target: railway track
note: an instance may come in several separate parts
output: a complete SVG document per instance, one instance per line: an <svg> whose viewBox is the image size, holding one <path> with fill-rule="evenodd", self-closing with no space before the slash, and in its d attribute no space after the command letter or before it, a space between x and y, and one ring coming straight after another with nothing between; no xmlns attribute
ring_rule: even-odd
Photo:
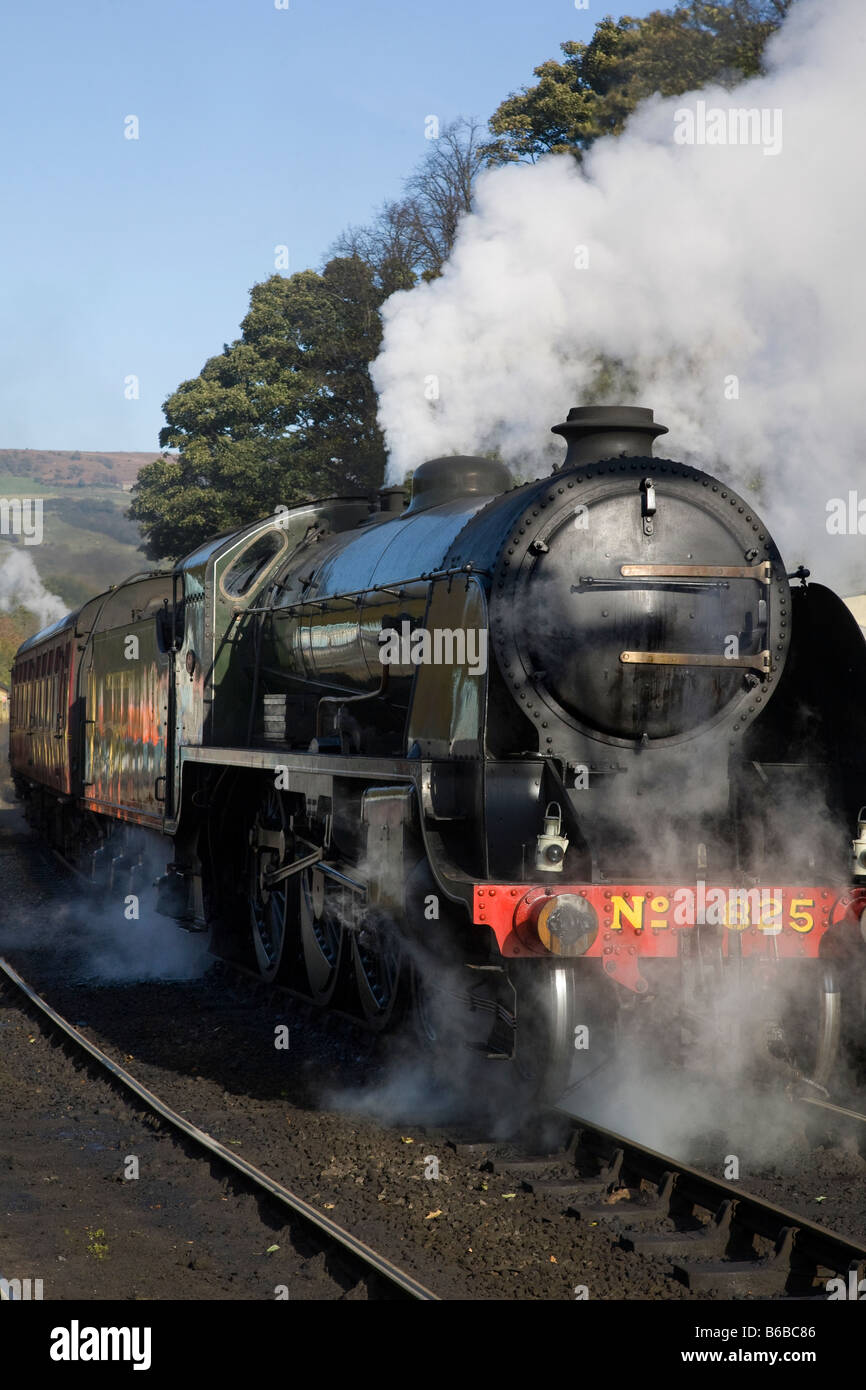
<svg viewBox="0 0 866 1390"><path fill-rule="evenodd" d="M824 1298L829 1277L860 1278L866 1270L866 1245L836 1233L755 1194L581 1118L558 1111L532 1126L529 1139L500 1142L462 1139L443 1132L440 1139L470 1163L508 1178L508 1185L534 1195L567 1220L601 1229L618 1249L669 1263L670 1273L696 1297ZM286 1208L353 1263L365 1280L374 1279L383 1296L432 1301L437 1295L278 1182L175 1112L46 1003L7 962L0 959L0 983L15 991L43 1020L159 1119ZM811 1110L827 1111L862 1123L866 1117L829 1103L808 1101Z"/></svg>
<svg viewBox="0 0 866 1390"><path fill-rule="evenodd" d="M532 1153L525 1145L516 1150L475 1141L454 1145L460 1152L477 1155L488 1171L509 1175L526 1191L567 1205L568 1214L583 1223L604 1226L621 1247L644 1255L669 1258L674 1275L692 1291L702 1296L825 1297L827 1279L866 1272L866 1244L841 1235L742 1188L585 1120L559 1112L548 1120L548 1132L558 1126L562 1141L555 1149Z"/></svg>
<svg viewBox="0 0 866 1390"><path fill-rule="evenodd" d="M318 1240L335 1252L378 1291L376 1296L408 1301L438 1301L438 1295L297 1195L174 1111L123 1067L108 1056L39 996L7 961L0 956L0 983L25 1000L28 1008L36 1011L40 1021L71 1044L88 1059L88 1064L109 1075L116 1084L132 1095L160 1122L193 1143L200 1150L243 1177L249 1185L289 1210L293 1222L315 1232Z"/></svg>
<svg viewBox="0 0 866 1390"><path fill-rule="evenodd" d="M523 1143L511 1157L497 1144L483 1140L447 1140L457 1152L489 1165L492 1171L513 1176L526 1191L565 1206L570 1217L605 1228L628 1251L671 1259L673 1273L687 1288L700 1295L825 1296L826 1280L856 1272L858 1279L866 1275L866 1244L843 1236L764 1197L567 1112L558 1110L531 1128L541 1134L561 1133L561 1141L553 1147ZM809 1096L796 1103L856 1126L866 1125L866 1115ZM294 991L261 981L254 971L232 962L223 962L235 976L284 995Z"/></svg>

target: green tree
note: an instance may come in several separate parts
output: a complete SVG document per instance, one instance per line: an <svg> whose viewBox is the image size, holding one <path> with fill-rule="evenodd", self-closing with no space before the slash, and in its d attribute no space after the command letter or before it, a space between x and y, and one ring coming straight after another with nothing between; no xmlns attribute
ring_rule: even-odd
<svg viewBox="0 0 866 1390"><path fill-rule="evenodd" d="M717 81L728 86L761 72L763 50L770 34L778 28L794 0L690 0L669 11L654 11L643 19L606 17L598 23L590 43L567 42L561 45L564 61L549 60L533 70L538 83L508 97L495 111L489 124L493 139L482 148L490 164L535 159L546 153L570 153L578 159L601 136L620 133L639 102L655 93L670 97Z"/></svg>
<svg viewBox="0 0 866 1390"><path fill-rule="evenodd" d="M179 450L145 466L138 475L129 515L142 529L150 559L177 558L213 535L246 523L281 505L328 494L370 491L381 485L385 460L383 440L376 421L376 398L367 367L381 344L381 322L378 311L383 295L371 267L355 256L331 259L320 274L309 269L288 277L274 276L254 287L239 338L206 363L199 377L182 383L163 405L167 423L160 435L160 447Z"/></svg>
<svg viewBox="0 0 866 1390"><path fill-rule="evenodd" d="M32 613L21 606L10 610L0 609L0 682L8 687L10 683L12 661L19 646L39 629L40 625L38 618ZM4 735L6 726L3 725Z"/></svg>

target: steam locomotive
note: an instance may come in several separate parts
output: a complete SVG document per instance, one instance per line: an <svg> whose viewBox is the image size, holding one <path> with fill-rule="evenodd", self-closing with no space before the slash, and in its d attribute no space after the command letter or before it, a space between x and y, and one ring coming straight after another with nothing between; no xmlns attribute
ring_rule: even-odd
<svg viewBox="0 0 866 1390"><path fill-rule="evenodd" d="M326 1006L351 1011L378 1029L406 1018L433 1044L447 1035L513 1066L539 1088L554 1092L635 1039L670 1060L709 1043L712 1065L723 1070L736 1035L778 1075L828 1087L841 1049L862 1037L866 826L860 821L852 869L851 839L866 792L866 646L851 613L831 590L787 574L774 541L749 502L699 469L652 456L654 438L667 432L644 407L577 407L553 430L568 442L565 460L551 475L519 485L499 460L444 456L418 466L411 487L296 505L203 545L172 568L134 576L22 644L12 670L9 759L29 817L62 855L108 896L144 892L157 854L156 907L188 930L209 931L212 947Z"/></svg>

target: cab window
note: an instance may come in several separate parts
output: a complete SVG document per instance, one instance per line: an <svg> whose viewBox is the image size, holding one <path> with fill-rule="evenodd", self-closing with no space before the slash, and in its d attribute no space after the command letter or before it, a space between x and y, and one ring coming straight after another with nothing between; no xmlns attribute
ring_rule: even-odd
<svg viewBox="0 0 866 1390"><path fill-rule="evenodd" d="M272 529L255 540L236 557L227 570L222 581L223 590L228 597L241 598L247 594L285 546L285 535Z"/></svg>

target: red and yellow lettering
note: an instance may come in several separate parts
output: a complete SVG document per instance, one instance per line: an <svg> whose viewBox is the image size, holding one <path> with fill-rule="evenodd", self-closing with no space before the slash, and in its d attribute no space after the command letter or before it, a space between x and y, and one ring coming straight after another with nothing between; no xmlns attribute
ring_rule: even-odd
<svg viewBox="0 0 866 1390"><path fill-rule="evenodd" d="M643 911L645 899L645 895L636 895L633 900L633 904L629 904L625 897L613 895L612 900L612 915L611 930L622 930L624 918L637 933L643 930Z"/></svg>
<svg viewBox="0 0 866 1390"><path fill-rule="evenodd" d="M748 890L732 889L728 894L724 917L724 924L732 929L741 931L751 924L751 902Z"/></svg>
<svg viewBox="0 0 866 1390"><path fill-rule="evenodd" d="M814 899L793 899L789 908L790 925L794 930L805 934L812 930L814 923L813 914L806 909L814 908Z"/></svg>
<svg viewBox="0 0 866 1390"><path fill-rule="evenodd" d="M670 901L668 897L661 895L651 898L650 905L650 911L658 913L667 913L670 907ZM664 918L652 918L649 923L650 928L659 929L667 928L669 924Z"/></svg>

